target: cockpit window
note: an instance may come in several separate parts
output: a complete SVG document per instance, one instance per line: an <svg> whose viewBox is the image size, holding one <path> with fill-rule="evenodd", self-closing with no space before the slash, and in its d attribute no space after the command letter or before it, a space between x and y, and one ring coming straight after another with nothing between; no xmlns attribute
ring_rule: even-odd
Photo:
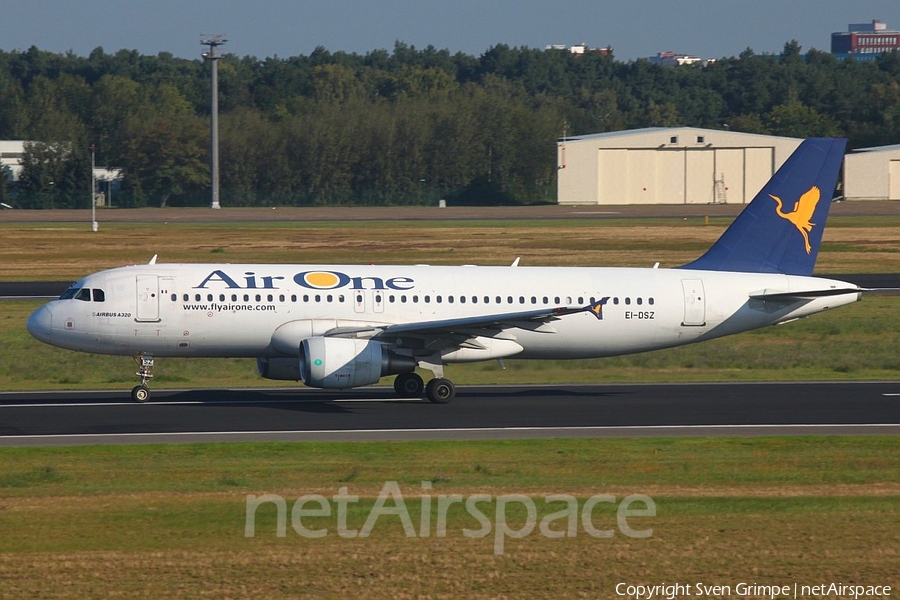
<svg viewBox="0 0 900 600"><path fill-rule="evenodd" d="M59 298L60 300L64 300L73 298L80 288L73 286L67 289Z"/></svg>
<svg viewBox="0 0 900 600"><path fill-rule="evenodd" d="M77 292L74 296L76 300L89 301L91 300L91 290L88 288L83 288Z"/></svg>
<svg viewBox="0 0 900 600"><path fill-rule="evenodd" d="M93 299L94 302L105 302L105 292L101 289L92 289Z"/></svg>

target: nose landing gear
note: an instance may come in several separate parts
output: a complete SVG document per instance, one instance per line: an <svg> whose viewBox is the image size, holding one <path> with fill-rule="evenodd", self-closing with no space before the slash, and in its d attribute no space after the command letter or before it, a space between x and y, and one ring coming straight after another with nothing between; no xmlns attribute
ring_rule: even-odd
<svg viewBox="0 0 900 600"><path fill-rule="evenodd" d="M152 372L154 364L154 358L149 355L140 355L139 357L135 357L135 361L139 363L139 369L136 374L141 378L140 384L134 387L131 391L131 396L133 401L140 403L146 402L150 397L150 391L147 382L153 377Z"/></svg>

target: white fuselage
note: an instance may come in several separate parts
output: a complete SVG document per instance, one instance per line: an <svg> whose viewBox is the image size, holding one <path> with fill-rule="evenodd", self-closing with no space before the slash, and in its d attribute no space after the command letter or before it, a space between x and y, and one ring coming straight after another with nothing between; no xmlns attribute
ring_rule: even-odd
<svg viewBox="0 0 900 600"><path fill-rule="evenodd" d="M507 328L492 338L478 337L480 343L444 352L444 362L460 362L509 357L536 359L602 357L645 351L701 341L802 317L858 300L859 294L851 292L790 302L773 302L750 299L755 294L853 288L840 281L798 276L677 269L501 267L152 264L110 269L83 278L75 286L100 292L52 301L29 319L29 329L42 341L69 349L103 354L208 357L269 357L298 355L301 340L336 328L439 321L552 307L581 307L608 297L599 316L589 311L568 314L550 322Z"/></svg>

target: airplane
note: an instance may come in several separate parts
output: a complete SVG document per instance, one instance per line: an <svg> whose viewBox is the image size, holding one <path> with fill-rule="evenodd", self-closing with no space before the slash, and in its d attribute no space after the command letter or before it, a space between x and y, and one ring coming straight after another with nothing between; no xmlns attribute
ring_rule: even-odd
<svg viewBox="0 0 900 600"><path fill-rule="evenodd" d="M506 359L568 359L606 357L679 346L791 321L859 300L867 290L846 282L811 276L847 141L843 139L811 138L802 143L706 253L689 264L671 268L519 267L518 259L510 266L413 266L250 264L157 264L155 255L149 264L115 268L89 275L75 282L59 298L37 309L26 322L29 333L42 342L75 351L133 356L139 364L140 383L131 391L133 401L147 402L155 357L256 357L259 375L272 380L301 381L309 387L341 390L374 384L394 374L394 390L400 398L424 397L435 403L449 403L456 394L454 383L444 377L444 364ZM415 369L433 373L427 386Z"/></svg>

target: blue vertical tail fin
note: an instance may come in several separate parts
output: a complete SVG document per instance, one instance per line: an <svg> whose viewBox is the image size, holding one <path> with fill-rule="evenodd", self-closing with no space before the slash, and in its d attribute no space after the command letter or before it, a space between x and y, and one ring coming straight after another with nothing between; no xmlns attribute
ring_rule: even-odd
<svg viewBox="0 0 900 600"><path fill-rule="evenodd" d="M804 141L780 168L710 249L700 258L679 268L701 270L776 273L807 276L812 274L846 145L846 139L812 138Z"/></svg>

